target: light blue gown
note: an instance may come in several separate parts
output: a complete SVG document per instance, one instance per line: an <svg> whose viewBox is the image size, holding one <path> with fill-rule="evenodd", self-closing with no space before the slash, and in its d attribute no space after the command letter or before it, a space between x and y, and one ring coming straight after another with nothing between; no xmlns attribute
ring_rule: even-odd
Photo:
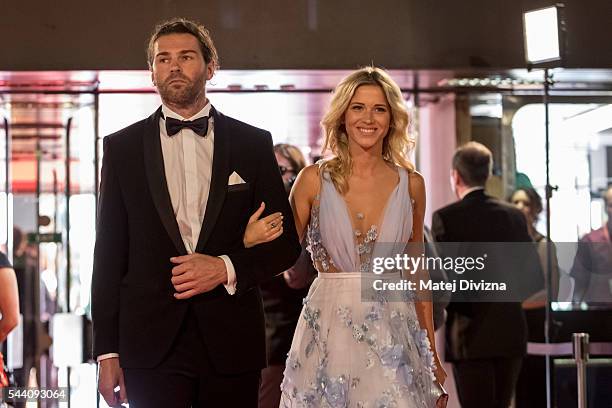
<svg viewBox="0 0 612 408"><path fill-rule="evenodd" d="M426 331L419 326L414 304L409 295L401 301L378 297L376 301L362 298L362 278L370 268L372 259L403 253L412 232L412 206L408 186L409 176L407 170L399 167L399 182L387 201L380 226L372 225L365 233L353 229L349 212L344 200L327 176L321 177L321 191L312 208L310 222L307 233L308 248L319 273L306 297L287 360L282 386L281 408L393 408L434 407L438 394L433 373L435 366Z"/></svg>

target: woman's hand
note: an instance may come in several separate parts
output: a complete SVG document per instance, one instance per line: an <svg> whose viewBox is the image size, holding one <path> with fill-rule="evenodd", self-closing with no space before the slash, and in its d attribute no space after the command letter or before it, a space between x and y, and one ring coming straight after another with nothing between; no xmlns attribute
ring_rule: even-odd
<svg viewBox="0 0 612 408"><path fill-rule="evenodd" d="M449 397L449 395L445 393L437 399L436 404L436 408L446 408L448 403Z"/></svg>
<svg viewBox="0 0 612 408"><path fill-rule="evenodd" d="M279 237L283 232L283 218L282 213L279 212L271 214L261 219L259 219L265 208L265 203L262 202L259 208L250 216L243 238L243 243L246 249L262 243L269 242Z"/></svg>
<svg viewBox="0 0 612 408"><path fill-rule="evenodd" d="M438 356L437 351L435 354L435 359L436 369L434 373L436 380L444 391L443 385L447 377L447 375ZM449 397L445 390L444 393L437 399L436 404L436 408L446 408Z"/></svg>

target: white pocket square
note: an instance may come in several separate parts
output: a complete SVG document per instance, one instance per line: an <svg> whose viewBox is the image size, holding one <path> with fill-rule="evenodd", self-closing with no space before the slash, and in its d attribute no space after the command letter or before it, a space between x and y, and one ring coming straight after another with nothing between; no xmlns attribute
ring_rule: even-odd
<svg viewBox="0 0 612 408"><path fill-rule="evenodd" d="M241 177L239 174L234 171L229 177L228 181L228 185L231 185L244 184L245 182Z"/></svg>

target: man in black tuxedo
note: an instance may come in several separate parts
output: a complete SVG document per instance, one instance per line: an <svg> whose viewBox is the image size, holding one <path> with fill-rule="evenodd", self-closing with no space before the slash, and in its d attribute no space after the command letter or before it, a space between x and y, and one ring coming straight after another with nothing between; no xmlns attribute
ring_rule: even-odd
<svg viewBox="0 0 612 408"><path fill-rule="evenodd" d="M99 362L99 390L109 405L117 406L128 400L132 408L179 407L256 407L261 368L266 364L263 308L258 284L292 266L301 250L275 158L270 133L225 116L212 107L206 96L205 85L212 77L217 66L217 53L207 30L202 26L184 19L174 19L157 27L150 39L148 57L153 82L163 101L162 106L148 118L133 124L105 138L92 288L92 313L94 332L94 356ZM264 201L267 213L281 211L285 218L284 233L276 240L247 249L243 246L243 236L249 216ZM278 230L283 226L271 224L269 228Z"/></svg>
<svg viewBox="0 0 612 408"><path fill-rule="evenodd" d="M447 309L446 344L446 360L452 362L459 399L463 408L507 408L510 403L527 343L525 318L519 302L477 302L459 301L455 292ZM459 201L436 211L432 220L432 233L436 241L459 243L507 242L530 242L525 217L520 211L485 194L484 187L492 168L492 154L484 145L471 141L458 149L454 155L452 164L451 183ZM537 255L533 252L531 260L537 264ZM538 279L537 275L520 279ZM523 272L514 270L515 275Z"/></svg>

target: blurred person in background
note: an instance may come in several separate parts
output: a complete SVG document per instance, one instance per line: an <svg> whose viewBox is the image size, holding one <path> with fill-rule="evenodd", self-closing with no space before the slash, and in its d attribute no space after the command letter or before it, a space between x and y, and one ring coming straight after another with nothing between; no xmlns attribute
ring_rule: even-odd
<svg viewBox="0 0 612 408"><path fill-rule="evenodd" d="M266 340L268 356L268 367L262 370L262 379L259 397L259 408L278 408L281 396L280 387L285 367L285 362L302 307L302 302L308 291L308 286L316 274L309 254L304 248L295 265L284 273L260 285L264 306L266 321ZM298 174L306 165L304 157L300 150L295 146L288 144L275 144L274 151L281 175L288 195ZM249 227L245 235L249 235Z"/></svg>
<svg viewBox="0 0 612 408"><path fill-rule="evenodd" d="M515 401L516 408L539 407L546 407L546 368L545 357L539 356L527 355L524 359L516 386ZM528 233L537 245L537 250L543 273L548 274L547 237L535 230L538 218L543 209L542 200L536 190L530 187L521 187L513 192L509 201L525 215L527 221ZM528 343L545 343L545 309L547 305L547 290L543 289L524 302L523 307L527 323ZM552 301L557 299L559 276L559 269L556 252L556 247L551 243L551 265Z"/></svg>
<svg viewBox="0 0 612 408"><path fill-rule="evenodd" d="M0 347L0 351L4 348L2 343L4 343L9 334L19 323L19 300L17 282L14 271L8 259L4 253L0 252ZM0 390L5 387L9 386L8 378L5 371L3 354L0 352Z"/></svg>
<svg viewBox="0 0 612 408"><path fill-rule="evenodd" d="M0 252L0 339L0 343L4 342L9 334L17 325L19 321L19 299L17 283L15 272L5 254Z"/></svg>
<svg viewBox="0 0 612 408"><path fill-rule="evenodd" d="M461 290L453 293L447 309L445 360L452 362L459 400L463 407L509 408L523 359L527 348L527 327L520 301L479 301L478 293L466 297ZM435 211L432 217L432 234L437 243L509 243L498 247L512 249L512 243L531 242L525 216L516 208L485 193L485 184L492 174L493 158L491 151L485 146L476 142L469 142L459 147L452 156L451 187L458 201ZM486 263L493 265L486 273L494 273L500 282L511 278L530 283L521 301L529 297L543 286L542 272L534 248L532 253L525 251L524 260L517 270L513 261L503 249L497 257L489 256ZM477 256L482 253L479 245L463 245L453 256ZM453 272L450 276L452 282L459 274ZM540 276L532 276L532 266ZM440 246L443 257L449 255ZM473 270L471 277L477 276ZM490 339L495 334L495 341ZM447 252L451 249L445 246Z"/></svg>
<svg viewBox="0 0 612 408"><path fill-rule="evenodd" d="M577 251L571 271L571 275L575 280L575 286L573 298L573 302L601 303L612 304L612 242L611 238L612 234L612 184L602 194L604 201L607 221L602 227L583 236L580 240Z"/></svg>

